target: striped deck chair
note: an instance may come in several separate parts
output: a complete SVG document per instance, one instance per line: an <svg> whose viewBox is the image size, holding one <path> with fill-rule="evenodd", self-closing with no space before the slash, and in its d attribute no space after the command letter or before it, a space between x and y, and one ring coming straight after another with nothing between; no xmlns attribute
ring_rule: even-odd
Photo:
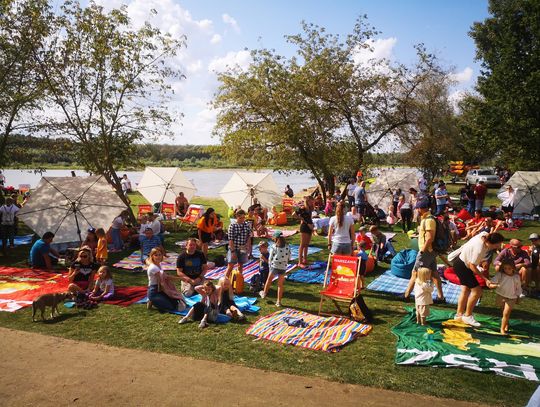
<svg viewBox="0 0 540 407"><path fill-rule="evenodd" d="M319 315L343 316L343 311L338 303L347 303L347 308L352 299L354 299L359 291L360 277L360 270L361 260L359 257L336 255L329 254L328 261L323 285L323 289L320 293L320 298ZM322 310L324 301L331 300L339 312L339 314L324 312ZM332 272L329 279L328 276L330 269Z"/></svg>
<svg viewBox="0 0 540 407"><path fill-rule="evenodd" d="M282 201L282 211L286 213L287 215L291 215L293 211L293 208L295 203L294 199L290 198L283 198Z"/></svg>
<svg viewBox="0 0 540 407"><path fill-rule="evenodd" d="M137 220L140 222L142 218L143 215L154 212L153 211L153 209L152 205L148 204L140 204L138 205Z"/></svg>
<svg viewBox="0 0 540 407"><path fill-rule="evenodd" d="M184 217L178 218L179 226L179 230L184 226L190 231L197 226L197 222L204 212L204 206L200 205L190 204L188 208Z"/></svg>

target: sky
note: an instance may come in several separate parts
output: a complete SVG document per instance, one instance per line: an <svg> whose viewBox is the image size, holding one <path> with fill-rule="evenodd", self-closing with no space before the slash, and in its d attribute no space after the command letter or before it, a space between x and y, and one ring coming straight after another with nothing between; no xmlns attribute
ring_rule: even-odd
<svg viewBox="0 0 540 407"><path fill-rule="evenodd" d="M452 98L457 99L464 91L472 89L479 73L480 65L475 59L475 42L467 35L474 21L483 21L488 15L487 0L336 0L332 1L314 0L274 0L270 1L222 0L95 0L108 9L126 4L134 26L138 27L146 21L175 37L187 35L187 46L180 51L175 61L187 78L173 84L174 93L171 108L181 112L185 115L173 129L175 136L158 141L169 144L216 144L220 141L211 136L217 114L209 105L218 86L216 72L223 71L227 66L238 65L244 68L250 64L249 50L259 48L270 48L287 57L295 51L285 40L284 36L301 32L301 22L305 21L325 27L328 32L345 36L352 31L356 17L367 14L369 23L381 32L372 45L376 56L411 65L415 60L414 44L424 43L429 52L434 52L446 67L452 68L457 85L452 89ZM151 14L149 10L155 10L157 14Z"/></svg>

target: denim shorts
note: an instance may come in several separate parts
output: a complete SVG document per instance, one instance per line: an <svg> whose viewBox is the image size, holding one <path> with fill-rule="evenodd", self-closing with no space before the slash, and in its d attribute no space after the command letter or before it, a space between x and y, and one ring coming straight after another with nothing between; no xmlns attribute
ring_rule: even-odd
<svg viewBox="0 0 540 407"><path fill-rule="evenodd" d="M332 244L331 251L333 254L342 255L351 255L352 251L352 247L351 243L341 243L333 242Z"/></svg>
<svg viewBox="0 0 540 407"><path fill-rule="evenodd" d="M228 250L227 255L227 259L226 259L228 264L242 264L247 263L248 259L248 253L246 252L242 252L239 250L234 250L235 254L236 254L237 258L236 260L232 260L232 254L231 250Z"/></svg>

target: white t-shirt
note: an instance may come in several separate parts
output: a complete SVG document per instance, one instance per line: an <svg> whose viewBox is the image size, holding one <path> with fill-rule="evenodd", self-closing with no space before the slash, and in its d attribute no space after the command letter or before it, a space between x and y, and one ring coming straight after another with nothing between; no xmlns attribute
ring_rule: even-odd
<svg viewBox="0 0 540 407"><path fill-rule="evenodd" d="M120 216L119 216L115 218L114 219L111 226L114 229L121 229L124 223L123 218Z"/></svg>
<svg viewBox="0 0 540 407"><path fill-rule="evenodd" d="M515 272L513 276L509 276L506 274L501 272L497 272L490 282L498 284L500 285L496 289L496 293L503 297L511 299L515 299L519 298L522 293L521 280L519 273Z"/></svg>
<svg viewBox="0 0 540 407"><path fill-rule="evenodd" d="M432 294L434 290L434 286L432 282L428 281L423 283L416 282L414 286L414 290L415 302L416 305L428 305L433 304Z"/></svg>
<svg viewBox="0 0 540 407"><path fill-rule="evenodd" d="M461 252L458 257L467 265L470 263L477 265L481 264L482 261L485 260L490 250L488 246L484 244L484 239L482 238L489 234L486 232L482 232L475 236L461 248Z"/></svg>
<svg viewBox="0 0 540 407"><path fill-rule="evenodd" d="M352 216L344 215L342 227L338 227L337 216L332 216L328 225L333 226L334 233L333 231L332 241L336 243L351 243L350 228L354 223Z"/></svg>
<svg viewBox="0 0 540 407"><path fill-rule="evenodd" d="M501 206L506 206L506 207L515 205L514 204L515 190L511 192L507 190L502 192L497 195L498 197L502 202Z"/></svg>
<svg viewBox="0 0 540 407"><path fill-rule="evenodd" d="M161 232L161 222L157 218L148 226L146 227L151 227L154 235L159 235Z"/></svg>
<svg viewBox="0 0 540 407"><path fill-rule="evenodd" d="M14 225L14 219L19 210L19 209L16 205L12 204L8 206L3 204L0 208L0 212L2 216L2 225Z"/></svg>
<svg viewBox="0 0 540 407"><path fill-rule="evenodd" d="M122 178L120 182L121 184L122 189L124 192L131 188L131 183L129 179L126 179Z"/></svg>
<svg viewBox="0 0 540 407"><path fill-rule="evenodd" d="M160 278L160 274L161 270L159 266L156 265L151 263L149 267L148 268L147 272L149 283L148 281L148 286L154 285L158 285Z"/></svg>
<svg viewBox="0 0 540 407"><path fill-rule="evenodd" d="M114 294L114 284L112 279L111 278L103 280L99 279L98 280L98 285L101 292L105 292L107 288L107 286L110 286L110 290L109 292L110 294Z"/></svg>

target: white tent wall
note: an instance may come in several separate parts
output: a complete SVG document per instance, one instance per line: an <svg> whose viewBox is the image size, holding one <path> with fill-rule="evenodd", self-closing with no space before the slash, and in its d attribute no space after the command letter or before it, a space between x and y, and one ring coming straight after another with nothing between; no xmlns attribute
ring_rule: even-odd
<svg viewBox="0 0 540 407"><path fill-rule="evenodd" d="M540 206L540 172L526 171L517 171L512 176L503 186L499 191L499 193L505 191L506 186L509 185L515 190L514 209L514 214L520 216L533 214L535 207Z"/></svg>
<svg viewBox="0 0 540 407"><path fill-rule="evenodd" d="M416 169L383 169L372 184L366 189L368 202L374 206L376 205L386 213L387 213L390 205L392 205L392 194L397 188L401 189L407 200L409 199L409 188L413 187L413 188L417 189L417 181L419 174Z"/></svg>

